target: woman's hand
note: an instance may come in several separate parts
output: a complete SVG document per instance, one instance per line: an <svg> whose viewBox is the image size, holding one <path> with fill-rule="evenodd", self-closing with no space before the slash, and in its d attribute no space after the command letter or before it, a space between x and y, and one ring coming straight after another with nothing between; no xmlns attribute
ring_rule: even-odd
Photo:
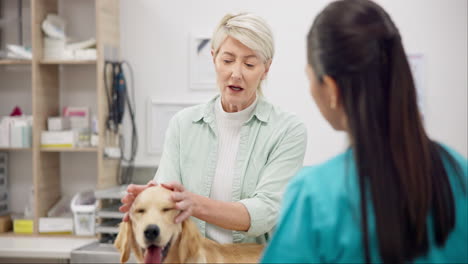
<svg viewBox="0 0 468 264"><path fill-rule="evenodd" d="M181 211L175 218L175 223L179 223L183 221L189 217L194 213L197 206L197 195L186 190L183 185L177 182L169 182L171 183L166 183L160 184L164 187L168 189L173 191L171 198L175 204L175 208Z"/></svg>
<svg viewBox="0 0 468 264"><path fill-rule="evenodd" d="M127 188L127 193L121 200L121 201L123 205L119 207L119 211L125 213L123 219L125 222L129 220L129 216L128 211L129 211L131 207L133 202L137 196L139 194L146 189L150 187L155 186L158 184L152 180L145 185L140 185L130 184Z"/></svg>

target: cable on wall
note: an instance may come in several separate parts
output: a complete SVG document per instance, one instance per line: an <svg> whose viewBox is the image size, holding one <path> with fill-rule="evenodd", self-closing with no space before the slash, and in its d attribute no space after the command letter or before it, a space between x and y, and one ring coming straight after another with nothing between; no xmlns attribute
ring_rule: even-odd
<svg viewBox="0 0 468 264"><path fill-rule="evenodd" d="M138 138L135 117L136 113L135 104L135 94L133 70L130 64L126 61L106 61L104 67L104 81L108 106L108 116L106 120L106 129L118 136L118 146L120 150L120 160L119 173L117 176L117 182L120 184L127 184L132 183L134 167L134 162L138 146ZM131 131L130 148L128 152L125 148L125 139L121 130L121 126L125 113L125 108L127 108L131 124ZM128 70L131 82L132 97L130 97L124 70L124 66ZM111 83L109 84L107 73L110 67L111 73Z"/></svg>

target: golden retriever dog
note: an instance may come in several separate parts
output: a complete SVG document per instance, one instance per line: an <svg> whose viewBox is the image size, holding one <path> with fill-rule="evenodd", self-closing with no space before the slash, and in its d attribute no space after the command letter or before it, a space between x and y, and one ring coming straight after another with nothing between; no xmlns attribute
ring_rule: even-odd
<svg viewBox="0 0 468 264"><path fill-rule="evenodd" d="M129 212L131 220L121 223L119 233L114 244L121 254L120 259L121 263L127 262L132 251L139 263L258 263L264 245L252 244L220 244L202 236L194 223L189 219L178 224L174 224L174 218L181 211L174 209L175 205L170 198L172 191L158 185L145 190L136 197Z"/></svg>

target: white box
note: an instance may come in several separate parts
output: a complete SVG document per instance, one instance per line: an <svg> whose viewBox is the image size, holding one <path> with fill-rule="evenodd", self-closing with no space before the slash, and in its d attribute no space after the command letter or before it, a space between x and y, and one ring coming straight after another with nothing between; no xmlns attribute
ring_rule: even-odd
<svg viewBox="0 0 468 264"><path fill-rule="evenodd" d="M73 218L61 217L41 217L39 220L39 233L72 233L73 231Z"/></svg>
<svg viewBox="0 0 468 264"><path fill-rule="evenodd" d="M75 130L76 128L77 130L84 129L89 129L90 127L90 111L89 107L65 107L63 111L63 115L64 117L68 117L70 119L70 123L71 129Z"/></svg>
<svg viewBox="0 0 468 264"><path fill-rule="evenodd" d="M67 148L72 148L75 146L76 138L76 133L73 131L69 130L67 131L42 131L41 138L41 147L48 148L54 148L58 147Z"/></svg>
<svg viewBox="0 0 468 264"><path fill-rule="evenodd" d="M33 126L29 125L25 127L22 127L22 147L24 148L28 148L32 147L32 127Z"/></svg>
<svg viewBox="0 0 468 264"><path fill-rule="evenodd" d="M10 147L17 148L21 148L22 146L23 130L22 125L18 124L18 122L14 122L12 126L10 128Z"/></svg>
<svg viewBox="0 0 468 264"><path fill-rule="evenodd" d="M96 210L98 202L94 196L94 192L89 191L79 193L74 196L71 202L71 209L73 213L74 225L74 231L75 235L91 236L95 235L95 221Z"/></svg>
<svg viewBox="0 0 468 264"><path fill-rule="evenodd" d="M14 120L10 117L2 117L0 121L0 147L10 147L10 128L13 121Z"/></svg>
<svg viewBox="0 0 468 264"><path fill-rule="evenodd" d="M70 128L70 122L69 118L65 117L49 117L48 120L48 130L51 131L58 131L69 130Z"/></svg>
<svg viewBox="0 0 468 264"><path fill-rule="evenodd" d="M24 148L31 147L32 127L32 119L26 116L19 117L11 117L10 130L10 147L19 148Z"/></svg>

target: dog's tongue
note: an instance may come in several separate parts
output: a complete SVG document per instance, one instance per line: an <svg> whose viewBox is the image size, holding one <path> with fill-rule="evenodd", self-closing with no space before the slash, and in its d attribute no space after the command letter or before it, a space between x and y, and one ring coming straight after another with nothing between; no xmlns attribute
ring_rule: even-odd
<svg viewBox="0 0 468 264"><path fill-rule="evenodd" d="M147 248L145 256L145 263L161 263L162 257L162 252L161 247L151 246Z"/></svg>

